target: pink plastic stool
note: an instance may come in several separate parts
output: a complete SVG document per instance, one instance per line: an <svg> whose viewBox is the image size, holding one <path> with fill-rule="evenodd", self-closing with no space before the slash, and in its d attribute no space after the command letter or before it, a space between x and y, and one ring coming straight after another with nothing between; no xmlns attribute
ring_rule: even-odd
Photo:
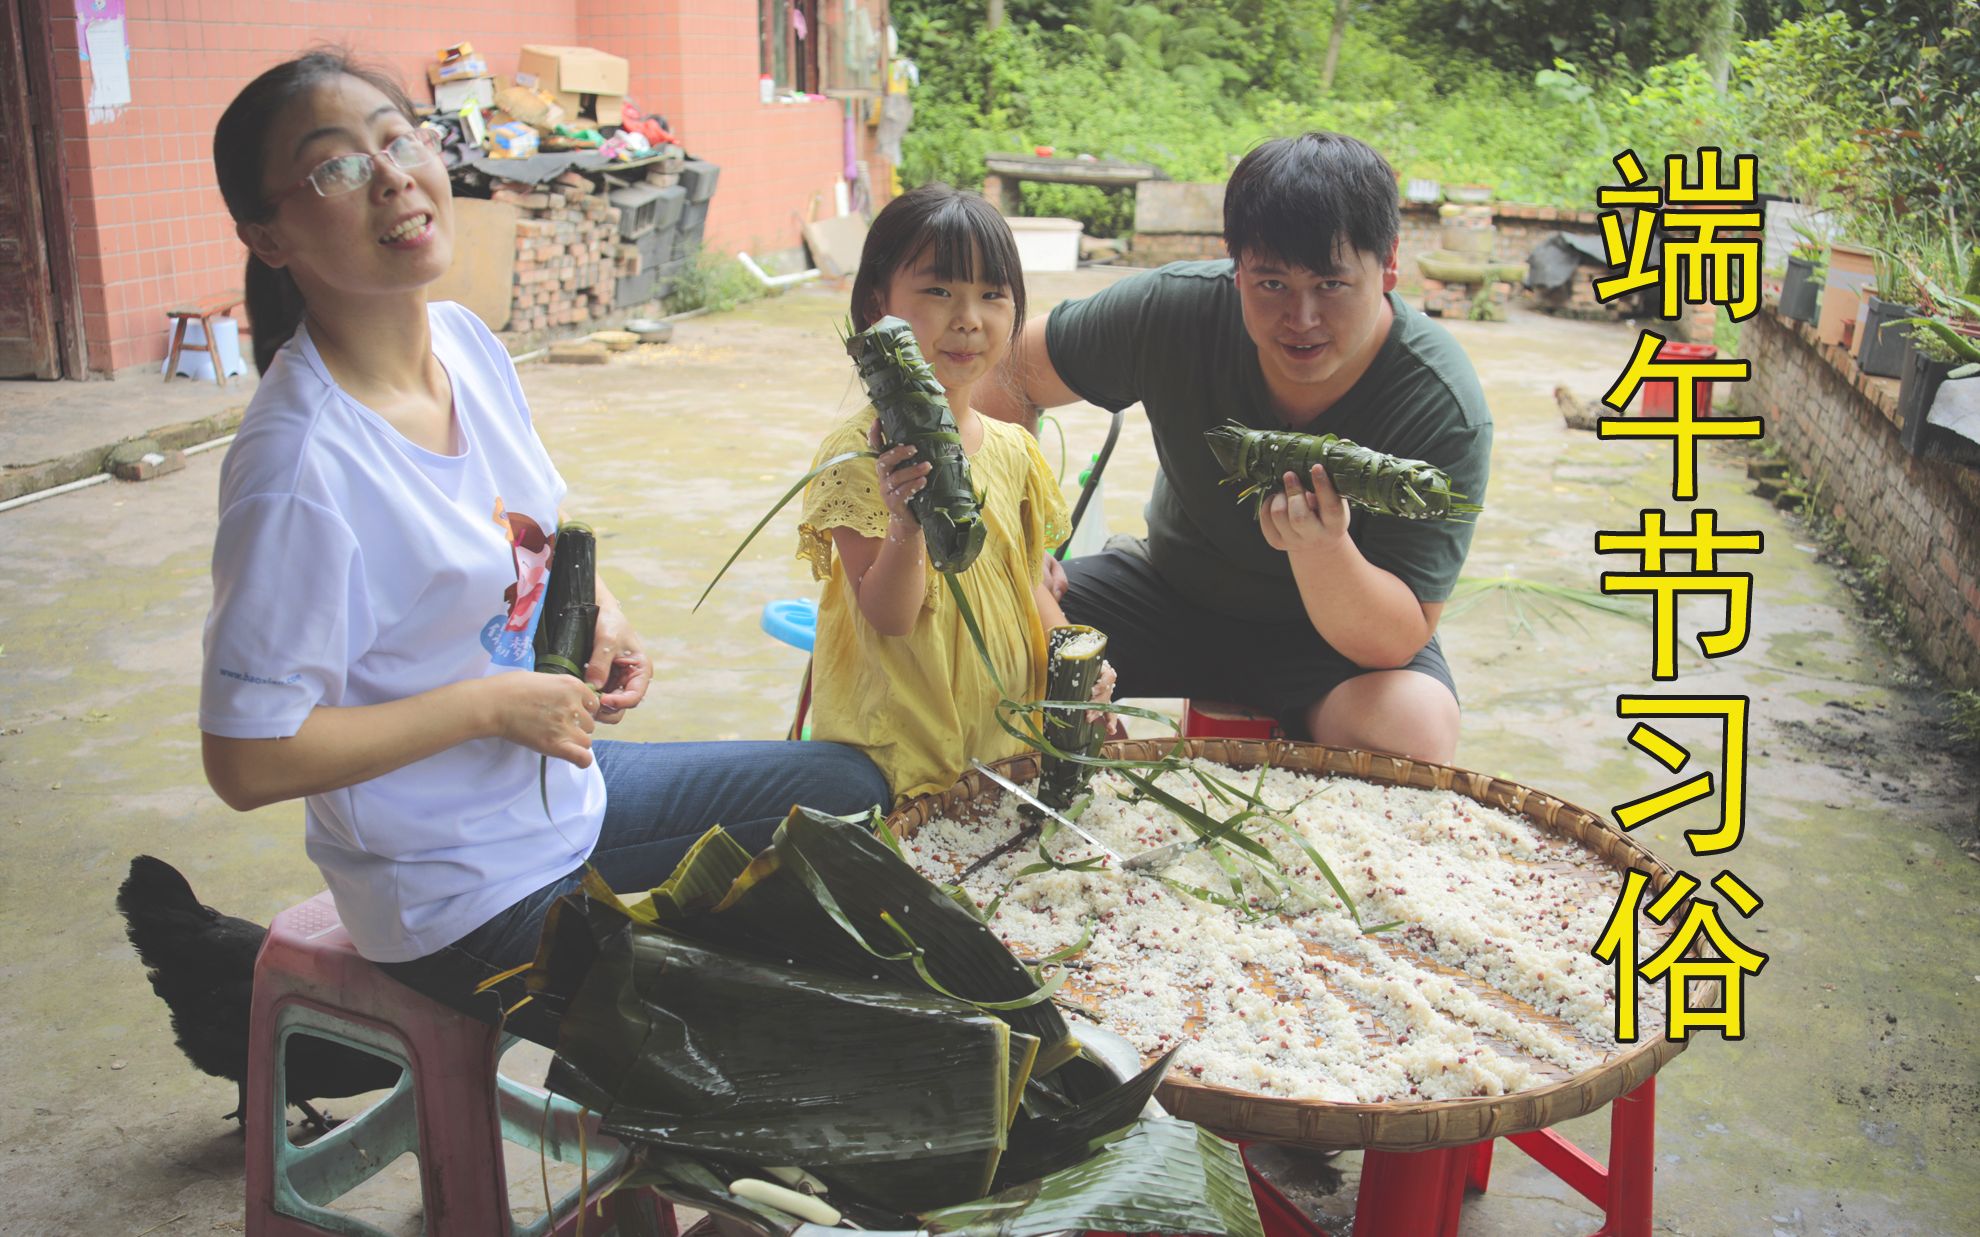
<svg viewBox="0 0 1980 1237"><path fill-rule="evenodd" d="M607 1192L632 1167L630 1149L603 1134L573 1104L497 1073L498 1058L514 1039L406 988L360 957L344 930L328 891L277 915L255 965L246 1106L248 1237L365 1237L382 1231L328 1205L408 1151L416 1151L421 1176L425 1230L436 1237L565 1237L579 1229L596 1237L677 1237L672 1206L648 1189ZM287 1136L284 1055L289 1038L299 1033L331 1039L395 1060L406 1072L381 1102L304 1147L292 1146ZM589 1192L582 1201L573 1189L547 1215L528 1225L516 1225L510 1213L502 1147L505 1138L562 1162L587 1164Z"/></svg>

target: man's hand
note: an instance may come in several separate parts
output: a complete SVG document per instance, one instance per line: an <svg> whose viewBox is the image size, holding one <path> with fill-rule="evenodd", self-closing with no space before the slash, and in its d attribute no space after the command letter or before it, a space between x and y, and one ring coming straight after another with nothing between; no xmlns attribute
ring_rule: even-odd
<svg viewBox="0 0 1980 1237"><path fill-rule="evenodd" d="M1346 500L1340 497L1323 467L1316 464L1311 471L1312 491L1302 488L1297 474L1289 471L1282 476L1283 491L1261 504L1259 515L1260 528L1266 540L1274 549L1296 556L1318 555L1337 549L1346 538L1350 519L1350 510Z"/></svg>

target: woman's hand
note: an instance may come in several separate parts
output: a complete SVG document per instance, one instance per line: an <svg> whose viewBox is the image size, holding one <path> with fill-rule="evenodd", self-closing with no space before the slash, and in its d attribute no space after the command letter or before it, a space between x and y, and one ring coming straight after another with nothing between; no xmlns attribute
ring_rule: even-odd
<svg viewBox="0 0 1980 1237"><path fill-rule="evenodd" d="M1297 474L1289 471L1282 476L1283 489L1260 506L1259 523L1266 541L1276 550L1297 555L1328 551L1336 548L1346 539L1350 516L1349 504L1338 493L1322 466L1316 465L1311 470L1311 492L1302 487Z"/></svg>
<svg viewBox="0 0 1980 1237"><path fill-rule="evenodd" d="M615 600L601 594L593 641L593 653L585 668L585 682L599 693L596 721L616 725L627 711L638 706L650 685L652 673L651 664L636 633Z"/></svg>
<svg viewBox="0 0 1980 1237"><path fill-rule="evenodd" d="M496 736L547 756L556 757L584 769L592 763L591 749L594 715L599 698L589 685L567 675L520 671L496 675L482 681L493 698L492 721Z"/></svg>

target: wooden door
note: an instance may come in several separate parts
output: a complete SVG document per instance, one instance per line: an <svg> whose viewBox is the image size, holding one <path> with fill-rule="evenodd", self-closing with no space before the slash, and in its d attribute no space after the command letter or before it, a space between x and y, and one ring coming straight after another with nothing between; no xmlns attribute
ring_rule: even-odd
<svg viewBox="0 0 1980 1237"><path fill-rule="evenodd" d="M14 0L0 0L0 377L60 378L61 358L55 323L36 151L30 117L27 50L24 35L22 6Z"/></svg>

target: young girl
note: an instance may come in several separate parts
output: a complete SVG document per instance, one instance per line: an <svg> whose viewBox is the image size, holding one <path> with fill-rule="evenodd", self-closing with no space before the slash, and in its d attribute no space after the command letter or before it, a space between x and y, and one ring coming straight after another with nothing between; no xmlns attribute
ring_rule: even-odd
<svg viewBox="0 0 1980 1237"><path fill-rule="evenodd" d="M645 889L663 880L694 838L718 821L760 847L794 802L849 813L881 801L886 789L860 754L824 743L593 744L593 728L640 704L652 672L639 640L601 579L594 651L586 680L532 672L531 643L566 486L538 440L509 354L470 311L425 296L452 261L451 194L445 166L396 83L333 52L315 52L272 68L242 90L218 122L213 149L221 193L251 254L245 279L260 384L222 467L199 718L208 781L237 810L303 798L306 842L358 950L408 984L493 1021L519 994L470 995L480 979L530 959L547 909L591 862L619 889ZM552 1044L557 1026L529 1004L507 1025L527 1037Z"/></svg>
<svg viewBox="0 0 1980 1237"><path fill-rule="evenodd" d="M931 466L902 445L884 452L874 464L851 460L820 475L806 491L798 550L825 584L814 651L813 737L858 747L881 769L897 799L949 788L973 759L994 760L1028 748L998 726L994 712L999 696L947 587L927 562L923 536L906 500L925 486ZM977 414L971 395L996 372L1023 322L1025 294L1014 238L997 210L979 196L932 183L908 192L885 207L869 230L852 293L851 317L857 331L889 315L905 320L948 398L988 528L985 546L969 568L955 577L976 615L1003 689L1016 700L1039 700L1045 688L1045 628L1065 621L1056 600L1043 584L1044 557L1070 533L1064 499L1034 438L1018 426ZM883 445L875 412L869 404L843 423L822 442L814 465L844 452ZM1105 700L1113 678L1108 670L1096 698Z"/></svg>

